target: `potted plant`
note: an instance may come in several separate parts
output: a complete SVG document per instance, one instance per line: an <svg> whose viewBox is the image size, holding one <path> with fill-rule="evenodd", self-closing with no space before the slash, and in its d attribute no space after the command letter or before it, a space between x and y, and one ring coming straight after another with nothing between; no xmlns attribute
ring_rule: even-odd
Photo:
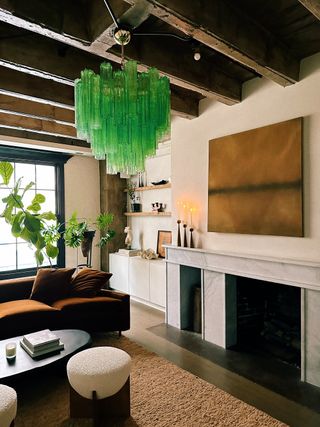
<svg viewBox="0 0 320 427"><path fill-rule="evenodd" d="M66 222L66 226L64 236L66 246L74 248L80 247L83 256L87 258L87 265L91 265L91 256L93 239L96 232L95 228L100 231L100 238L98 244L99 248L104 246L115 236L115 231L110 227L114 219L113 213L100 213L93 222L89 221L86 219L79 221L77 217L77 212L73 212L71 218Z"/></svg>
<svg viewBox="0 0 320 427"><path fill-rule="evenodd" d="M4 218L7 223L11 225L11 233L16 238L20 238L27 242L34 250L35 259L38 267L42 265L46 258L51 266L53 261L58 255L59 251L57 244L60 237L59 225L55 214L51 211L41 212L41 206L45 201L45 196L39 193L35 195L30 204L26 206L25 201L25 196L28 191L33 188L35 182L29 182L22 190L21 185L22 176L20 177L13 188L6 197L1 200L5 203L5 208L0 216ZM14 169L11 163L3 161L0 164L0 176L2 180L0 187L8 188Z"/></svg>
<svg viewBox="0 0 320 427"><path fill-rule="evenodd" d="M127 189L129 197L131 201L131 212L141 212L141 205L139 197L135 194L136 189L135 185L131 182L129 180Z"/></svg>

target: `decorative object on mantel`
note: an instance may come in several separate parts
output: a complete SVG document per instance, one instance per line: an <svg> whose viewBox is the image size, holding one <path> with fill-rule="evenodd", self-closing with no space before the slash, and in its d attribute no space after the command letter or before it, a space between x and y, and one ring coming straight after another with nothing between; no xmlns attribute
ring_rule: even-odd
<svg viewBox="0 0 320 427"><path fill-rule="evenodd" d="M114 34L115 41L121 45L121 70L113 71L111 63L103 62L100 67L100 75L91 70L86 69L81 72L81 78L75 81L75 105L77 136L88 141L91 145L92 151L96 159L101 160L106 159L106 173L113 174L119 172L132 175L145 170L145 157L155 155L158 142L168 136L170 132L170 83L168 77L159 75L158 69L152 68L142 73L137 73L137 62L130 60L124 63L124 46L130 42L131 32L126 29L120 28L113 15L116 27ZM108 7L109 13L112 8Z"/></svg>
<svg viewBox="0 0 320 427"><path fill-rule="evenodd" d="M162 246L164 245L171 244L172 242L172 232L170 231L159 230L158 232L157 245L157 252L160 258L165 258L165 248Z"/></svg>
<svg viewBox="0 0 320 427"><path fill-rule="evenodd" d="M181 238L180 227L181 221L179 218L177 221L178 226L177 229L177 246L179 246L180 248L181 244Z"/></svg>
<svg viewBox="0 0 320 427"><path fill-rule="evenodd" d="M156 259L158 258L158 254L155 253L155 251L149 248L150 249L140 251L139 254L141 257L141 258L149 260Z"/></svg>
<svg viewBox="0 0 320 427"><path fill-rule="evenodd" d="M194 230L191 226L190 231L190 246L188 247L193 248L194 248L193 236L192 232L193 233Z"/></svg>
<svg viewBox="0 0 320 427"><path fill-rule="evenodd" d="M131 249L132 239L132 231L129 225L124 229L124 233L126 233L125 244L127 249L129 250Z"/></svg>
<svg viewBox="0 0 320 427"><path fill-rule="evenodd" d="M187 225L185 222L183 225L184 232L183 230L183 245L184 247L188 247L187 240Z"/></svg>

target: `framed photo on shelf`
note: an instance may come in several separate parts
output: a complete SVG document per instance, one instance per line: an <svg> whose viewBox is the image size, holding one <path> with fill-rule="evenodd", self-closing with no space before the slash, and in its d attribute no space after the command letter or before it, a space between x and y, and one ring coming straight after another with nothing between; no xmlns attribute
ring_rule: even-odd
<svg viewBox="0 0 320 427"><path fill-rule="evenodd" d="M158 254L160 258L165 258L165 248L162 246L164 245L173 243L172 242L172 231L158 230L157 245L157 254Z"/></svg>

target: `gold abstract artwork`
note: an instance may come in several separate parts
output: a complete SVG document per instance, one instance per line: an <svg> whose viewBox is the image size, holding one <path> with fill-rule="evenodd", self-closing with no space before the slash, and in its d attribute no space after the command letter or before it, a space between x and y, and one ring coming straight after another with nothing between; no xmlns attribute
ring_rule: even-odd
<svg viewBox="0 0 320 427"><path fill-rule="evenodd" d="M208 220L208 231L232 233L271 235L292 236L299 237L303 236L302 154L302 117L292 120L247 131L211 140L209 144Z"/></svg>

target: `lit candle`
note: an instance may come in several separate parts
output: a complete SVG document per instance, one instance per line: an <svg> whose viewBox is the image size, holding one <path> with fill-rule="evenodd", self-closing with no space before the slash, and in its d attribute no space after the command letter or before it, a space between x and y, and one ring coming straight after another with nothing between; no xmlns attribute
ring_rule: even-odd
<svg viewBox="0 0 320 427"><path fill-rule="evenodd" d="M185 202L183 205L183 222L186 223L187 221L187 205Z"/></svg>
<svg viewBox="0 0 320 427"><path fill-rule="evenodd" d="M16 355L16 343L12 342L8 343L7 342L5 349L6 353L6 357L10 359L10 358L14 358Z"/></svg>
<svg viewBox="0 0 320 427"><path fill-rule="evenodd" d="M193 216L192 218L193 210L194 210L191 206L190 211L190 227L192 227L193 221Z"/></svg>

